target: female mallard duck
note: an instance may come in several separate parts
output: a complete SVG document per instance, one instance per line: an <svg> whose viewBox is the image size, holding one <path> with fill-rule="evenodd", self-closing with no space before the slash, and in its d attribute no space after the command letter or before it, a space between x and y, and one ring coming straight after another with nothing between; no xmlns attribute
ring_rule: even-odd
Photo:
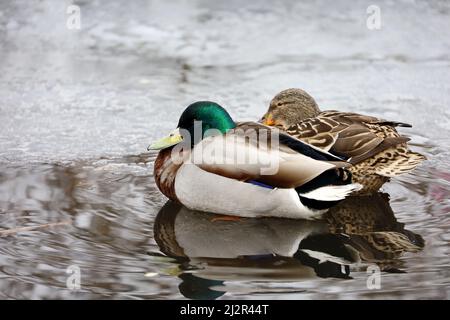
<svg viewBox="0 0 450 320"><path fill-rule="evenodd" d="M180 203L191 209L233 216L252 217L281 217L310 219L319 217L329 208L360 187L351 183L351 176L345 168L349 165L329 153L308 145L277 130L255 122L235 123L225 109L213 102L204 101L191 104L181 115L177 129L169 136L149 146L149 150L161 150L155 162L154 175L158 187L167 197Z"/></svg>
<svg viewBox="0 0 450 320"><path fill-rule="evenodd" d="M406 142L411 139L400 135L394 127L411 127L411 125L398 122L387 121L373 117L352 113L333 111L327 111L321 112L313 98L302 89L287 89L276 95L271 102L269 109L262 119L263 124L277 127L294 137L302 141L343 158L353 165L349 170L353 176L353 182L363 184L363 189L358 193L363 194L370 194L379 190L382 185L392 177L412 171L426 158L422 155L408 150Z"/></svg>

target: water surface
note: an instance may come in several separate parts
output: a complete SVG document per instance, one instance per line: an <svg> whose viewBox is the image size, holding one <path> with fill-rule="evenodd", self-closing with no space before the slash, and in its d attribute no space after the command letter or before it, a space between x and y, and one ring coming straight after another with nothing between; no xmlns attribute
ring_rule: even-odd
<svg viewBox="0 0 450 320"><path fill-rule="evenodd" d="M0 2L0 298L50 298L115 298L326 299L349 298L368 299L391 298L409 299L448 298L450 285L449 231L450 193L450 137L450 7L446 1L380 1L382 30L372 31L366 28L368 2L318 1L314 5L288 1L261 1L256 4L233 0L222 4L199 0L190 2L134 1L125 5L119 1L80 1L83 27L78 31L66 29L65 1L28 1ZM212 215L189 211L170 202L157 190L152 176L154 155L145 152L148 143L173 129L183 108L197 99L215 100L225 106L236 120L257 120L264 112L272 96L288 87L302 87L315 97L322 108L358 112L414 124L414 128L401 131L412 138L413 148L430 159L413 173L393 180L375 197L346 200L322 221L309 222L272 219L233 221L213 221ZM66 288L67 267L75 265L81 269L81 288L77 293ZM382 270L381 289L367 289L367 267L375 263Z"/></svg>

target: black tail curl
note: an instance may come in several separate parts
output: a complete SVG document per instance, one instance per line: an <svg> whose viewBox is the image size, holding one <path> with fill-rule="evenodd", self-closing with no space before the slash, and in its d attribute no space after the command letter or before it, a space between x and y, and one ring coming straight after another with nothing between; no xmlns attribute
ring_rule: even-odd
<svg viewBox="0 0 450 320"><path fill-rule="evenodd" d="M323 201L312 199L307 198L301 195L302 194L306 193L319 188L331 185L347 185L352 183L352 174L347 170L343 168L338 168L323 172L323 173L314 179L303 185L295 189L299 195L301 203L311 209L321 210L328 209L337 204L343 200L335 201Z"/></svg>

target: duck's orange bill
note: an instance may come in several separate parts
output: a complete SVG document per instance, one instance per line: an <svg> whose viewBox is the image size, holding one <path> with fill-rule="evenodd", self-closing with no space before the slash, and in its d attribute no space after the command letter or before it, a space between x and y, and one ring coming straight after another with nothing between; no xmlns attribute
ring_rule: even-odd
<svg viewBox="0 0 450 320"><path fill-rule="evenodd" d="M272 114L269 113L265 116L263 124L264 122L264 124L270 126L274 126L275 124L275 120L274 122Z"/></svg>

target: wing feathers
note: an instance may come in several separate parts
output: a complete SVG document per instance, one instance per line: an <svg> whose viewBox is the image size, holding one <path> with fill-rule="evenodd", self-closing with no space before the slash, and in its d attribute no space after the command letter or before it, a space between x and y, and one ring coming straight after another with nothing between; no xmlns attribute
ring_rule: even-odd
<svg viewBox="0 0 450 320"><path fill-rule="evenodd" d="M235 132L219 136L207 137L194 147L191 161L204 170L219 175L243 181L256 180L274 187L287 188L295 188L312 180L324 172L329 170L348 166L349 164L342 161L337 157L312 147L305 143L285 135L280 140L280 148L271 144L267 146L260 145L258 137L255 142L236 132ZM287 141L289 145L283 144Z"/></svg>
<svg viewBox="0 0 450 320"><path fill-rule="evenodd" d="M351 158L350 163L355 164L359 163L379 153L396 145L409 141L409 139L400 136L394 128L398 126L403 127L410 127L410 125L402 122L387 121L379 118L352 113L347 113L335 111L325 111L320 114L316 118L306 119L299 124L286 129L288 133L303 141L304 141L347 159Z"/></svg>
<svg viewBox="0 0 450 320"><path fill-rule="evenodd" d="M405 143L411 139L403 136L393 138L389 137L385 139L378 145L377 146L366 153L349 159L350 164L356 164L374 156L385 150L397 145L404 143Z"/></svg>

